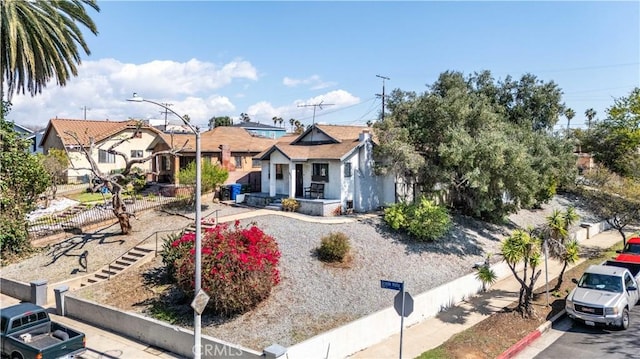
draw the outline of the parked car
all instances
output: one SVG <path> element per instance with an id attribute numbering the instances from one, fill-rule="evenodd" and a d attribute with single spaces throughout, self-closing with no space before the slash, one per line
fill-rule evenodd
<path id="1" fill-rule="evenodd" d="M 623 250 L 617 251 L 618 255 L 615 259 L 619 261 L 631 262 L 636 263 L 640 263 L 640 237 L 633 237 L 628 239 Z"/>
<path id="2" fill-rule="evenodd" d="M 0 328 L 1 332 L 0 341 L 0 352 L 3 357 L 14 359 L 36 359 L 73 358 L 85 352 L 85 335 L 64 325 L 51 321 L 49 316 L 45 309 L 32 303 L 21 303 L 0 310 Z"/>
<path id="3" fill-rule="evenodd" d="M 640 264 L 613 260 L 609 260 L 600 265 L 590 265 L 579 280 L 573 280 L 577 285 L 567 297 L 565 306 L 568 316 L 574 320 L 580 321 L 588 325 L 602 324 L 608 326 L 616 326 L 622 329 L 627 329 L 630 323 L 629 312 L 637 303 L 639 298 L 638 283 L 640 279 Z"/>

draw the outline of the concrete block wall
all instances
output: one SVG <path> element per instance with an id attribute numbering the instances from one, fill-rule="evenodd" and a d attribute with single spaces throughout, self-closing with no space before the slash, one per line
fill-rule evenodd
<path id="1" fill-rule="evenodd" d="M 31 288 L 30 284 L 21 282 L 16 280 L 0 277 L 0 292 L 4 294 L 23 301 L 31 301 Z"/>
<path id="2" fill-rule="evenodd" d="M 65 307 L 66 315 L 72 318 L 78 319 L 90 324 L 121 334 L 148 344 L 171 352 L 184 357 L 193 357 L 194 332 L 134 313 L 123 312 L 116 308 L 75 297 L 69 293 L 65 297 Z M 251 359 L 263 358 L 261 353 L 211 337 L 203 335 L 201 341 L 203 347 L 202 358 L 218 358 Z"/>

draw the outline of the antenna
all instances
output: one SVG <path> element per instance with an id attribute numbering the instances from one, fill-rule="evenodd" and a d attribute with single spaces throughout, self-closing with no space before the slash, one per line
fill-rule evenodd
<path id="1" fill-rule="evenodd" d="M 382 121 L 384 121 L 385 111 L 385 80 L 390 80 L 390 78 L 388 77 L 383 76 L 379 75 L 376 75 L 376 77 L 381 78 L 383 82 L 382 90 L 382 94 L 377 94 L 375 95 L 381 97 L 382 101 L 382 108 L 381 117 Z"/>
<path id="2" fill-rule="evenodd" d="M 312 122 L 312 126 L 316 125 L 315 124 L 315 118 L 316 108 L 319 108 L 321 111 L 323 106 L 331 106 L 335 104 L 325 104 L 324 101 L 321 101 L 320 103 L 304 105 L 298 105 L 298 107 L 313 107 L 313 113 Z"/>

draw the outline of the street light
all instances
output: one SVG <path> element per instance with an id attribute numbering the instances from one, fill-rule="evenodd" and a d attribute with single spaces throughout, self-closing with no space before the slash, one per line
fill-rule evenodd
<path id="1" fill-rule="evenodd" d="M 195 288 L 194 292 L 197 299 L 200 294 L 202 286 L 201 283 L 202 279 L 201 272 L 201 249 L 202 245 L 201 226 L 201 156 L 200 129 L 191 125 L 186 119 L 167 106 L 161 103 L 142 98 L 133 92 L 133 97 L 126 100 L 133 102 L 146 102 L 154 104 L 161 107 L 177 116 L 195 133 L 196 139 L 196 165 L 195 212 L 196 210 L 195 219 L 196 236 L 195 241 Z M 199 359 L 201 355 L 201 311 L 194 308 L 194 346 L 193 351 L 195 359 Z"/>

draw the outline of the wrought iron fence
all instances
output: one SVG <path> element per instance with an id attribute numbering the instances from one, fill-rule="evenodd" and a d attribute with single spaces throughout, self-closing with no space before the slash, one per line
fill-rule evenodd
<path id="1" fill-rule="evenodd" d="M 28 227 L 29 236 L 32 238 L 39 238 L 63 232 L 68 232 L 78 234 L 82 232 L 81 227 L 101 222 L 115 218 L 110 201 L 102 204 L 95 204 L 91 205 L 83 204 L 69 208 L 61 212 L 43 216 L 29 222 Z M 137 213 L 141 211 L 162 206 L 175 206 L 185 201 L 184 198 L 176 197 L 154 196 L 148 196 L 141 199 L 125 199 L 125 204 L 128 211 L 133 213 Z"/>

